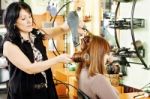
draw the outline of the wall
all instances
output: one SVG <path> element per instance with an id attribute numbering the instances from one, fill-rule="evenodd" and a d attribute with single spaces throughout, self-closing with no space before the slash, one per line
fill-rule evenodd
<path id="1" fill-rule="evenodd" d="M 45 13 L 48 5 L 48 1 L 50 0 L 38 0 L 38 3 L 37 0 L 23 0 L 30 5 L 33 12 L 33 14 L 39 14 L 37 15 Z"/>
<path id="2" fill-rule="evenodd" d="M 141 28 L 137 29 L 134 30 L 135 38 L 137 40 L 141 40 L 143 43 L 146 50 L 146 55 L 144 59 L 147 65 L 149 66 L 150 64 L 150 44 L 149 46 L 150 38 L 149 40 L 150 34 L 150 17 L 149 19 L 150 14 L 148 10 L 149 9 L 150 0 L 137 0 L 137 5 L 136 3 L 134 18 L 141 18 L 145 19 L 145 28 Z M 131 64 L 131 67 L 128 67 L 128 75 L 129 76 L 125 77 L 124 83 L 132 87 L 139 88 L 140 88 L 146 84 L 150 82 L 150 70 L 145 70 L 143 65 L 139 65 Z M 120 33 L 120 43 L 121 47 L 131 47 L 131 43 L 132 41 L 131 37 L 130 30 L 121 30 Z M 130 3 L 121 3 L 120 6 L 120 17 L 118 18 L 129 18 L 131 16 L 131 12 L 132 2 Z M 138 59 L 132 60 L 134 59 L 129 59 L 133 61 L 139 62 L 139 60 Z"/>
<path id="3" fill-rule="evenodd" d="M 10 3 L 11 4 L 13 2 L 20 1 L 18 0 L 2 0 L 0 1 L 1 3 L 1 9 L 6 9 Z"/>
<path id="4" fill-rule="evenodd" d="M 92 33 L 96 35 L 100 35 L 100 33 L 101 27 L 100 29 L 101 23 L 101 19 L 102 17 L 101 16 L 102 12 L 101 14 L 102 10 L 101 5 L 101 0 L 85 0 L 84 17 L 85 16 L 89 16 L 90 14 L 91 18 L 91 21 L 86 23 L 87 27 Z"/>

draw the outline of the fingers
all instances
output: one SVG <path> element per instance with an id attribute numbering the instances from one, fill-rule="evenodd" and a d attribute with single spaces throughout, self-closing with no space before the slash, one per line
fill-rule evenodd
<path id="1" fill-rule="evenodd" d="M 67 54 L 62 54 L 58 56 L 59 62 L 67 63 L 71 63 L 72 61 L 71 56 Z"/>
<path id="2" fill-rule="evenodd" d="M 82 21 L 79 22 L 79 27 L 81 28 L 85 27 L 85 23 Z"/>
<path id="3" fill-rule="evenodd" d="M 78 28 L 78 32 L 81 36 L 85 36 L 87 34 L 86 31 L 85 32 L 82 28 Z"/>
<path id="4" fill-rule="evenodd" d="M 71 57 L 68 55 L 67 56 L 65 59 L 65 63 L 71 63 L 72 61 Z"/>

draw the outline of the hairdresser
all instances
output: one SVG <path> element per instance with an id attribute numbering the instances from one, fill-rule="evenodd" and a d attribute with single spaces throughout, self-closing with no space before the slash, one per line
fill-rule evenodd
<path id="1" fill-rule="evenodd" d="M 56 64 L 62 62 L 62 63 L 66 63 L 71 62 L 70 55 L 66 54 L 62 54 L 53 58 L 48 59 L 47 55 L 46 54 L 46 49 L 42 41 L 45 39 L 47 39 L 60 35 L 65 34 L 69 29 L 68 25 L 64 24 L 58 27 L 43 29 L 44 32 L 41 31 L 41 29 L 37 29 L 33 27 L 34 23 L 32 12 L 30 6 L 24 2 L 12 2 L 7 8 L 4 17 L 4 24 L 7 30 L 4 40 L 3 48 L 3 52 L 4 58 L 5 56 L 8 61 L 8 66 L 9 70 L 10 78 L 8 86 L 8 98 L 6 99 L 58 99 L 58 98 L 53 80 L 53 76 L 51 71 L 51 67 Z"/>

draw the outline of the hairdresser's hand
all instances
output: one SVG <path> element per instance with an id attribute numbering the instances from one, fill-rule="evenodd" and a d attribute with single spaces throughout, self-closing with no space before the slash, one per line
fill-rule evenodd
<path id="1" fill-rule="evenodd" d="M 81 19 L 79 22 L 79 27 L 83 28 L 84 26 L 85 28 L 85 21 L 84 23 Z"/>
<path id="2" fill-rule="evenodd" d="M 81 36 L 86 35 L 86 31 L 81 28 L 85 27 L 85 23 L 81 21 L 79 23 L 78 32 Z M 60 26 L 63 30 L 67 32 L 67 31 L 71 30 L 70 29 L 67 23 L 64 23 L 64 24 Z"/>
<path id="3" fill-rule="evenodd" d="M 84 36 L 88 33 L 81 28 L 80 26 L 78 29 L 78 34 L 79 32 L 80 36 Z"/>
<path id="4" fill-rule="evenodd" d="M 58 56 L 57 57 L 59 62 L 67 63 L 71 63 L 72 61 L 71 56 L 67 54 L 62 54 Z"/>

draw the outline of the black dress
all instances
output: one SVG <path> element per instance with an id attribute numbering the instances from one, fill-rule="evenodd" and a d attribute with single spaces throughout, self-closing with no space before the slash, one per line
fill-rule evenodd
<path id="1" fill-rule="evenodd" d="M 58 98 L 55 87 L 53 80 L 53 78 L 52 74 L 51 69 L 46 70 L 45 72 L 47 80 L 47 88 L 45 87 L 35 88 L 35 85 L 42 84 L 40 83 L 45 83 L 45 79 L 42 73 L 32 74 L 28 74 L 19 69 L 15 66 L 8 60 L 9 62 L 10 80 L 9 79 L 8 90 L 8 98 L 6 99 L 58 99 Z M 34 61 L 34 57 L 33 50 L 31 44 L 27 41 L 22 41 L 20 36 L 14 40 L 10 39 L 5 39 L 6 41 L 8 40 L 17 45 L 22 51 L 29 59 L 33 64 Z M 43 44 L 42 39 L 43 35 L 35 29 L 34 28 L 32 32 L 31 32 L 35 37 L 34 42 L 34 46 L 41 52 L 42 56 L 42 60 L 47 60 L 46 49 L 44 45 Z"/>

